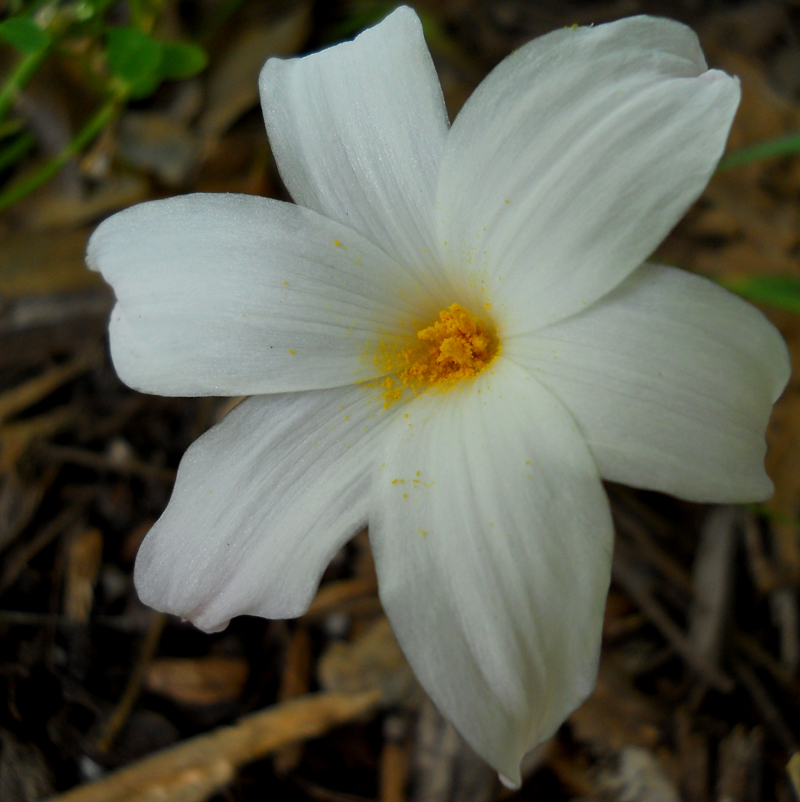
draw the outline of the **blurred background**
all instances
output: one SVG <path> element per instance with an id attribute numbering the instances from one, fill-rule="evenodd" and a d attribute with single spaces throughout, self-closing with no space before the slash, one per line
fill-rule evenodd
<path id="1" fill-rule="evenodd" d="M 382 19 L 396 4 L 371 0 L 77 0 L 73 2 L 0 1 L 0 801 L 32 802 L 67 792 L 72 802 L 309 800 L 401 802 L 488 802 L 495 799 L 725 802 L 792 801 L 800 786 L 800 613 L 800 393 L 795 375 L 772 416 L 768 465 L 777 493 L 765 506 L 711 508 L 609 485 L 618 534 L 598 688 L 552 740 L 528 757 L 521 791 L 509 792 L 442 719 L 415 684 L 382 615 L 367 537 L 363 532 L 335 558 L 310 613 L 294 622 L 236 619 L 224 633 L 206 636 L 180 620 L 155 614 L 138 603 L 130 575 L 138 545 L 167 502 L 179 460 L 188 445 L 232 407 L 227 399 L 167 399 L 137 394 L 120 384 L 108 360 L 105 331 L 113 295 L 83 264 L 86 239 L 103 217 L 139 201 L 193 191 L 240 192 L 287 198 L 273 163 L 258 104 L 257 75 L 267 57 L 300 54 L 339 41 Z M 715 0 L 584 2 L 517 0 L 421 0 L 413 4 L 422 18 L 452 119 L 477 84 L 504 56 L 533 37 L 565 25 L 599 23 L 640 12 L 675 17 L 698 31 L 710 64 L 741 77 L 743 97 L 723 163 L 704 195 L 656 254 L 660 260 L 707 275 L 758 303 L 783 332 L 797 363 L 800 324 L 800 2 Z"/>

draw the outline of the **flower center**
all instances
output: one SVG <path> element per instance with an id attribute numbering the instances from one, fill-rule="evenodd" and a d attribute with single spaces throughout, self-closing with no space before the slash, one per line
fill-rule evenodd
<path id="1" fill-rule="evenodd" d="M 460 381 L 474 377 L 496 357 L 500 350 L 499 340 L 492 325 L 475 317 L 457 302 L 440 311 L 437 319 L 417 332 L 413 339 L 397 338 L 404 340 L 402 345 L 395 339 L 384 339 L 367 350 L 367 358 L 383 372 L 383 377 L 361 383 L 366 387 L 378 388 L 383 397 L 385 409 L 401 399 L 407 389 L 415 395 L 433 386 L 445 391 Z"/>
<path id="2" fill-rule="evenodd" d="M 440 312 L 438 320 L 417 332 L 418 346 L 401 352 L 400 359 L 407 366 L 398 374 L 402 384 L 436 384 L 442 382 L 450 382 L 473 377 L 489 363 L 496 352 L 496 339 L 483 322 L 474 318 L 469 311 L 455 303 Z"/>

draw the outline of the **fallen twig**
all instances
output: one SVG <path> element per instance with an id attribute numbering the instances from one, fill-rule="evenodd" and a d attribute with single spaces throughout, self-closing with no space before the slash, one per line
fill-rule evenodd
<path id="1" fill-rule="evenodd" d="M 280 704 L 244 718 L 235 724 L 188 740 L 128 766 L 96 782 L 79 787 L 59 796 L 51 798 L 51 802 L 154 802 L 159 799 L 174 802 L 201 802 L 227 785 L 235 775 L 237 768 L 289 744 L 316 737 L 343 723 L 359 718 L 377 708 L 382 700 L 381 691 L 374 689 L 357 694 L 333 693 L 312 694 Z"/>
<path id="2" fill-rule="evenodd" d="M 693 597 L 688 619 L 688 639 L 693 651 L 708 665 L 719 666 L 722 653 L 723 639 L 735 582 L 735 561 L 737 541 L 737 524 L 740 516 L 738 507 L 722 506 L 712 510 L 703 524 L 692 570 Z"/>
<path id="3" fill-rule="evenodd" d="M 120 462 L 115 461 L 107 455 L 99 454 L 83 448 L 50 444 L 41 444 L 37 450 L 37 454 L 45 460 L 76 465 L 92 469 L 102 473 L 109 472 L 124 475 L 136 476 L 143 479 L 167 483 L 174 482 L 176 474 L 174 469 L 164 467 L 147 463 L 133 458 Z"/>
<path id="4" fill-rule="evenodd" d="M 31 560 L 66 529 L 77 521 L 87 504 L 82 500 L 61 510 L 57 515 L 41 528 L 35 536 L 12 553 L 6 561 L 0 580 L 0 595 L 14 584 Z"/>
<path id="5" fill-rule="evenodd" d="M 37 403 L 63 385 L 82 373 L 92 369 L 101 363 L 103 359 L 103 349 L 93 343 L 89 348 L 85 349 L 70 361 L 58 366 L 53 367 L 31 380 L 8 390 L 0 394 L 0 421 L 4 421 L 13 415 Z"/>
<path id="6" fill-rule="evenodd" d="M 146 675 L 147 670 L 156 652 L 167 618 L 163 613 L 156 613 L 152 615 L 151 622 L 142 644 L 137 660 L 121 698 L 105 725 L 94 746 L 101 752 L 107 752 L 127 721 L 134 706 L 139 697 Z"/>
<path id="7" fill-rule="evenodd" d="M 787 725 L 782 714 L 769 695 L 753 669 L 742 660 L 734 660 L 733 668 L 737 678 L 746 689 L 765 724 L 784 747 L 789 754 L 798 750 L 798 744 L 794 735 Z"/>
<path id="8" fill-rule="evenodd" d="M 696 653 L 686 636 L 662 607 L 652 596 L 645 582 L 618 549 L 613 562 L 613 577 L 624 589 L 641 609 L 644 614 L 657 628 L 684 661 L 712 686 L 723 693 L 730 693 L 735 686 L 733 680 L 715 666 L 709 663 Z"/>
<path id="9" fill-rule="evenodd" d="M 732 641 L 735 648 L 747 657 L 751 663 L 769 672 L 772 676 L 789 694 L 790 699 L 796 700 L 796 705 L 800 710 L 800 683 L 789 670 L 774 657 L 752 636 L 737 630 L 732 633 Z"/>

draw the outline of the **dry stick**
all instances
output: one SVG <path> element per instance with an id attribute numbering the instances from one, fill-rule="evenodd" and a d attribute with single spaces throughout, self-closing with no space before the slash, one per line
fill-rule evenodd
<path id="1" fill-rule="evenodd" d="M 800 640 L 798 640 L 798 629 L 800 629 L 800 613 L 794 588 L 788 587 L 777 587 L 770 592 L 769 599 L 773 623 L 777 630 L 779 637 L 779 650 L 781 662 L 794 675 L 800 665 Z"/>
<path id="2" fill-rule="evenodd" d="M 752 636 L 737 630 L 732 633 L 732 639 L 734 647 L 745 655 L 751 663 L 769 672 L 776 681 L 784 687 L 800 709 L 800 683 L 790 671 L 771 654 Z"/>
<path id="3" fill-rule="evenodd" d="M 733 680 L 716 667 L 701 658 L 694 650 L 688 639 L 663 608 L 650 594 L 647 584 L 625 558 L 620 555 L 618 549 L 613 561 L 613 577 L 633 599 L 645 615 L 658 629 L 683 660 L 711 685 L 722 693 L 730 693 L 735 687 Z"/>
<path id="4" fill-rule="evenodd" d="M 16 580 L 31 560 L 65 530 L 69 526 L 75 522 L 84 510 L 85 503 L 80 501 L 63 509 L 57 516 L 44 525 L 34 537 L 9 556 L 0 580 L 0 594 L 10 587 Z"/>
<path id="5" fill-rule="evenodd" d="M 7 475 L 17 469 L 17 464 L 23 455 L 36 443 L 54 435 L 73 425 L 80 416 L 80 403 L 76 402 L 67 406 L 58 407 L 52 411 L 36 416 L 8 422 L 0 427 L 0 475 Z"/>
<path id="6" fill-rule="evenodd" d="M 92 346 L 80 353 L 73 359 L 64 364 L 50 369 L 33 379 L 6 391 L 0 395 L 0 422 L 38 402 L 72 379 L 100 364 L 103 358 L 103 350 L 96 346 Z"/>
<path id="7" fill-rule="evenodd" d="M 706 802 L 709 798 L 709 753 L 707 736 L 701 731 L 695 731 L 692 727 L 692 715 L 687 706 L 681 706 L 675 711 L 674 722 L 678 761 L 680 767 L 681 783 L 687 802 Z"/>
<path id="8" fill-rule="evenodd" d="M 782 744 L 788 753 L 792 753 L 798 750 L 798 744 L 793 734 L 788 728 L 780 711 L 772 700 L 753 669 L 742 660 L 735 660 L 733 666 L 737 679 L 744 685 L 765 723 Z"/>
<path id="9" fill-rule="evenodd" d="M 105 455 L 77 447 L 46 444 L 38 445 L 36 453 L 41 457 L 47 460 L 76 465 L 104 472 L 135 476 L 148 480 L 170 483 L 174 481 L 177 472 L 172 469 L 150 464 L 136 459 L 129 459 L 124 462 L 116 462 Z"/>
<path id="10" fill-rule="evenodd" d="M 15 610 L 0 610 L 0 626 L 30 626 L 34 627 L 49 626 L 55 626 L 65 631 L 77 630 L 85 628 L 86 624 L 77 624 L 68 620 L 62 613 L 43 613 Z M 91 622 L 92 626 L 106 627 L 120 632 L 137 634 L 147 629 L 147 625 L 142 623 L 141 619 L 137 616 L 125 615 L 99 615 L 92 618 Z"/>
<path id="11" fill-rule="evenodd" d="M 238 767 L 255 760 L 289 744 L 320 736 L 336 726 L 361 717 L 377 708 L 381 702 L 381 692 L 375 689 L 356 694 L 334 693 L 313 694 L 283 703 L 244 718 L 234 725 L 191 739 L 124 768 L 94 783 L 80 787 L 54 798 L 49 802 L 154 802 L 158 800 L 173 802 L 201 802 L 227 785 L 233 778 Z"/>
<path id="12" fill-rule="evenodd" d="M 405 788 L 408 776 L 409 762 L 409 746 L 388 739 L 383 746 L 380 757 L 380 802 L 405 802 Z"/>
<path id="13" fill-rule="evenodd" d="M 641 556 L 651 565 L 660 571 L 665 578 L 671 581 L 682 590 L 691 594 L 693 588 L 690 574 L 654 541 L 645 527 L 627 510 L 617 505 L 614 509 L 614 519 L 618 529 L 621 533 L 629 536 L 636 544 L 641 552 Z"/>
<path id="14" fill-rule="evenodd" d="M 407 735 L 407 722 L 399 716 L 394 716 L 387 719 L 384 723 L 384 744 L 380 755 L 379 774 L 379 802 L 405 802 L 406 796 L 405 790 L 408 780 L 410 765 L 410 744 Z"/>
<path id="15" fill-rule="evenodd" d="M 756 727 L 749 732 L 741 722 L 719 743 L 717 763 L 716 799 L 720 802 L 748 802 L 754 798 L 758 799 L 759 795 L 752 792 L 760 785 L 759 781 L 763 735 L 762 727 Z"/>
<path id="16" fill-rule="evenodd" d="M 301 621 L 290 638 L 286 652 L 283 671 L 277 697 L 279 703 L 308 694 L 313 672 L 312 644 L 308 627 Z M 274 768 L 279 775 L 287 774 L 296 768 L 302 760 L 302 745 L 294 744 L 279 751 L 274 758 Z"/>
<path id="17" fill-rule="evenodd" d="M 151 622 L 143 642 L 135 665 L 122 696 L 114 711 L 107 721 L 95 745 L 100 752 L 107 752 L 127 721 L 132 709 L 139 697 L 148 667 L 154 656 L 167 619 L 166 615 L 157 613 L 152 616 Z"/>
<path id="18" fill-rule="evenodd" d="M 701 528 L 700 539 L 693 563 L 692 573 L 693 595 L 688 618 L 688 640 L 694 652 L 710 665 L 719 666 L 722 653 L 725 626 L 733 596 L 735 577 L 734 563 L 738 538 L 738 522 L 741 516 L 737 507 L 722 506 L 714 509 L 708 514 Z"/>
<path id="19" fill-rule="evenodd" d="M 748 510 L 744 510 L 742 518 L 744 529 L 744 542 L 748 559 L 748 566 L 752 579 L 761 593 L 766 594 L 786 583 L 786 579 L 775 566 L 765 552 L 758 526 L 758 521 L 755 514 Z"/>
<path id="20" fill-rule="evenodd" d="M 6 550 L 19 536 L 32 520 L 40 505 L 46 491 L 55 478 L 58 469 L 51 468 L 33 485 L 23 485 L 15 471 L 10 472 L 6 477 L 0 493 L 0 552 Z"/>

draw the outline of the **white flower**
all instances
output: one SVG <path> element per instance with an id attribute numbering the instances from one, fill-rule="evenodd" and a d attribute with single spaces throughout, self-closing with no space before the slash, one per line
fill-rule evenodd
<path id="1" fill-rule="evenodd" d="M 772 487 L 763 467 L 765 424 L 790 370 L 785 345 L 760 312 L 706 280 L 676 269 L 642 263 L 701 192 L 722 152 L 739 97 L 738 81 L 707 67 L 693 32 L 673 21 L 640 17 L 591 28 L 561 29 L 520 48 L 490 73 L 449 129 L 439 84 L 415 13 L 402 7 L 356 40 L 304 58 L 266 63 L 260 82 L 267 129 L 281 175 L 297 205 L 245 195 L 195 195 L 143 204 L 104 221 L 90 241 L 88 261 L 114 286 L 118 300 L 110 326 L 112 355 L 121 379 L 136 389 L 166 395 L 252 395 L 186 452 L 171 502 L 140 548 L 135 577 L 142 600 L 214 632 L 238 614 L 293 618 L 305 612 L 330 557 L 368 521 L 383 603 L 401 646 L 432 699 L 483 758 L 516 783 L 522 754 L 552 733 L 591 690 L 594 682 L 612 547 L 612 525 L 601 478 L 701 501 L 751 501 L 768 497 Z"/>

